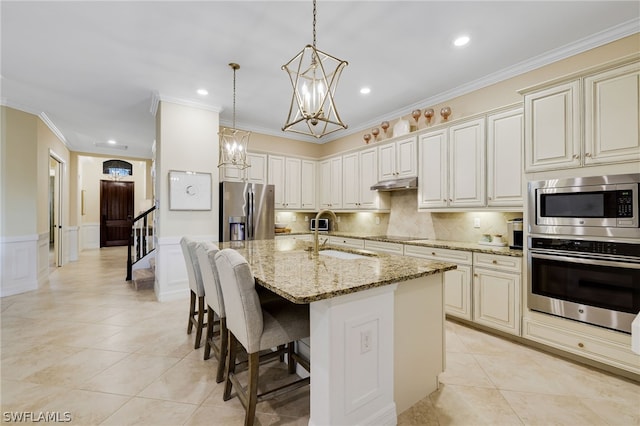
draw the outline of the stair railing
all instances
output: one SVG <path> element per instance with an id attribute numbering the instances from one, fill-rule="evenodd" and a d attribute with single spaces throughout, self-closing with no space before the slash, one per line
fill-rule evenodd
<path id="1" fill-rule="evenodd" d="M 154 206 L 133 219 L 132 223 L 131 234 L 128 248 L 127 265 L 127 275 L 126 280 L 129 281 L 132 279 L 132 270 L 134 264 L 155 250 L 156 239 L 155 238 L 155 214 L 156 206 Z"/>

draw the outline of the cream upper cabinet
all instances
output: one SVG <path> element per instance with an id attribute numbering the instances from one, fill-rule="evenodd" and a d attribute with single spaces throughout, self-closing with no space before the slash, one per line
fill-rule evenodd
<path id="1" fill-rule="evenodd" d="M 525 94 L 524 98 L 525 128 L 525 171 L 532 172 L 544 170 L 568 168 L 580 166 L 580 140 L 581 136 L 580 111 L 580 82 L 578 79 L 549 88 Z"/>
<path id="2" fill-rule="evenodd" d="M 480 118 L 421 135 L 419 145 L 419 174 L 418 208 L 465 207 L 481 207 L 485 205 L 486 189 L 485 158 L 485 118 Z"/>
<path id="3" fill-rule="evenodd" d="M 247 181 L 253 183 L 259 183 L 263 184 L 267 183 L 267 154 L 247 153 L 247 160 L 250 165 L 251 166 L 243 170 L 233 167 L 220 167 L 220 181 Z"/>
<path id="4" fill-rule="evenodd" d="M 319 163 L 319 191 L 320 195 L 319 202 L 319 207 L 322 209 L 337 209 L 342 208 L 342 157 L 340 156 L 324 160 Z"/>
<path id="5" fill-rule="evenodd" d="M 640 160 L 640 101 L 639 97 L 640 89 L 640 63 L 637 62 L 589 76 L 584 78 L 585 109 L 585 142 L 584 165 Z"/>
<path id="6" fill-rule="evenodd" d="M 268 155 L 268 183 L 274 185 L 274 203 L 276 209 L 301 209 L 301 159 L 280 156 Z"/>
<path id="7" fill-rule="evenodd" d="M 487 205 L 492 207 L 513 206 L 523 207 L 523 170 L 522 166 L 523 148 L 523 108 L 518 108 L 508 111 L 487 115 Z"/>
<path id="8" fill-rule="evenodd" d="M 317 169 L 316 165 L 316 161 L 310 160 L 301 160 L 301 209 L 308 210 L 314 210 L 317 208 L 316 195 L 317 191 L 316 178 Z"/>
<path id="9" fill-rule="evenodd" d="M 415 176 L 417 175 L 416 153 L 417 153 L 417 136 L 411 136 L 378 147 L 378 180 L 380 181 Z"/>
<path id="10" fill-rule="evenodd" d="M 448 144 L 448 133 L 447 128 L 433 132 L 420 135 L 419 145 L 418 208 L 436 208 L 448 206 L 448 164 L 447 160 Z"/>
<path id="11" fill-rule="evenodd" d="M 247 182 L 265 184 L 267 183 L 267 154 L 260 154 L 248 153 L 247 156 L 250 167 L 244 170 Z"/>
<path id="12" fill-rule="evenodd" d="M 371 190 L 370 188 L 378 181 L 378 151 L 375 147 L 363 150 L 342 156 L 342 166 L 343 174 L 342 178 L 343 188 L 343 199 L 342 208 L 347 209 L 389 209 L 389 194 Z"/>
<path id="13" fill-rule="evenodd" d="M 485 167 L 485 120 L 482 118 L 451 126 L 449 130 L 449 194 L 448 199 L 450 207 L 479 207 L 485 205 L 486 180 Z"/>

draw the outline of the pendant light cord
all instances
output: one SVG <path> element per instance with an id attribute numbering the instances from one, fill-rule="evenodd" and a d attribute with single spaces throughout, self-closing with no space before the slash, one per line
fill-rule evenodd
<path id="1" fill-rule="evenodd" d="M 316 47 L 316 0 L 313 0 L 313 44 L 314 50 Z"/>

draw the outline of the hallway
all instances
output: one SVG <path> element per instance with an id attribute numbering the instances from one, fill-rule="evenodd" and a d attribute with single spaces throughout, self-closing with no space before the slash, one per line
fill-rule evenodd
<path id="1" fill-rule="evenodd" d="M 223 386 L 214 382 L 216 359 L 202 361 L 203 348 L 193 351 L 193 335 L 186 335 L 187 299 L 159 304 L 151 290 L 135 291 L 125 280 L 126 246 L 82 251 L 79 260 L 52 271 L 49 284 L 36 291 L 1 299 L 2 362 L 1 407 L 4 414 L 55 412 L 63 419 L 67 412 L 73 425 L 240 425 L 245 414 L 237 398 L 223 403 L 221 396 Z M 640 385 L 450 322 L 447 322 L 447 372 L 441 376 L 441 388 L 400 416 L 399 425 L 544 425 L 551 424 L 640 425 Z M 257 417 L 260 425 L 308 425 L 309 407 L 308 387 L 280 399 L 258 404 Z M 285 370 L 273 363 L 266 374 L 286 376 Z"/>

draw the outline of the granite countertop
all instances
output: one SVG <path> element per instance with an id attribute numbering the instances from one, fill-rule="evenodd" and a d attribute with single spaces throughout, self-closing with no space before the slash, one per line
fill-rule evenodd
<path id="1" fill-rule="evenodd" d="M 332 231 L 328 233 L 322 233 L 319 235 L 325 235 L 360 239 L 410 245 L 458 250 L 516 257 L 523 257 L 523 250 L 511 249 L 507 246 L 502 247 L 500 246 L 484 245 L 476 243 L 456 241 L 421 239 L 417 239 L 413 237 L 371 235 L 355 232 L 348 232 Z M 300 232 L 295 235 L 313 234 L 309 232 Z"/>
<path id="2" fill-rule="evenodd" d="M 327 245 L 323 248 L 364 255 L 361 259 L 344 259 L 321 255 L 315 256 L 306 249 L 312 246 L 308 241 L 284 240 L 261 240 L 241 242 L 230 242 L 220 243 L 220 248 L 233 248 L 246 258 L 258 283 L 264 287 L 295 303 L 308 303 L 394 283 L 398 283 L 420 277 L 444 272 L 456 268 L 455 264 L 431 261 L 422 259 L 334 247 Z"/>

